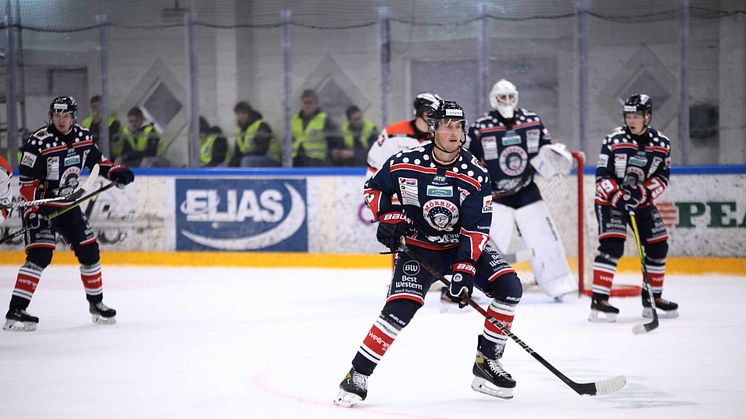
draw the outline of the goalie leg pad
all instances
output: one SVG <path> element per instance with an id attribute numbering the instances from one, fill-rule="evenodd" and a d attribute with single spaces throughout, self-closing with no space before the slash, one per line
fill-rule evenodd
<path id="1" fill-rule="evenodd" d="M 504 205 L 492 202 L 492 219 L 490 229 L 490 237 L 501 253 L 505 254 L 509 249 L 515 227 L 514 224 L 514 209 Z"/>
<path id="2" fill-rule="evenodd" d="M 537 284 L 542 291 L 550 297 L 555 298 L 571 292 L 577 291 L 577 281 L 571 273 L 557 228 L 544 201 L 541 200 L 515 210 L 515 219 L 525 244 L 529 248 L 534 249 L 534 256 L 531 260 L 531 264 Z"/>

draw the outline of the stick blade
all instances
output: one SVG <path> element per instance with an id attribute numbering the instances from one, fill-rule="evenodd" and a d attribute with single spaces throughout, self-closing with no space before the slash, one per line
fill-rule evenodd
<path id="1" fill-rule="evenodd" d="M 603 395 L 613 393 L 619 390 L 625 386 L 627 381 L 625 376 L 620 375 L 606 380 L 600 381 L 595 383 L 596 391 L 596 395 Z"/>
<path id="2" fill-rule="evenodd" d="M 657 318 L 655 318 L 649 323 L 639 325 L 635 325 L 632 330 L 632 331 L 635 335 L 639 335 L 646 334 L 655 329 L 659 326 L 659 323 Z"/>

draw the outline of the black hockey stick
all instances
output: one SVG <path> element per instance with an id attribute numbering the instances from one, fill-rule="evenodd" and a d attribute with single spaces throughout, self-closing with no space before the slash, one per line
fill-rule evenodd
<path id="1" fill-rule="evenodd" d="M 524 342 L 498 321 L 490 316 L 483 308 L 469 298 L 468 304 L 488 320 L 492 324 L 513 340 L 556 376 L 576 392 L 580 395 L 588 395 L 590 396 L 608 394 L 615 392 L 623 387 L 626 383 L 626 377 L 620 375 L 612 378 L 600 381 L 588 383 L 577 383 L 566 376 L 532 349 Z M 437 279 L 447 286 L 450 286 L 450 281 L 444 277 L 442 273 L 435 269 L 416 254 L 409 249 L 404 243 L 399 250 L 410 256 Z"/>
<path id="2" fill-rule="evenodd" d="M 116 182 L 112 182 L 80 198 L 73 202 L 68 206 L 51 213 L 46 218 L 50 220 L 59 216 L 79 206 L 86 201 L 116 185 Z M 1 239 L 0 244 L 7 242 L 23 234 L 28 231 L 33 229 L 33 227 L 25 227 Z"/>
<path id="3" fill-rule="evenodd" d="M 100 169 L 99 164 L 95 164 L 90 170 L 86 181 L 77 189 L 68 195 L 29 201 L 24 200 L 16 201 L 5 207 L 5 209 L 10 209 L 25 208 L 52 202 L 59 202 L 63 201 L 72 202 L 84 195 L 94 184 L 98 176 Z"/>
<path id="4" fill-rule="evenodd" d="M 645 264 L 645 259 L 634 210 L 630 210 L 629 215 L 640 259 L 644 285 L 648 293 L 649 302 L 650 302 L 653 315 L 653 320 L 649 323 L 633 326 L 633 334 L 645 334 L 655 329 L 659 326 L 659 321 L 655 304 L 653 291 Z"/>

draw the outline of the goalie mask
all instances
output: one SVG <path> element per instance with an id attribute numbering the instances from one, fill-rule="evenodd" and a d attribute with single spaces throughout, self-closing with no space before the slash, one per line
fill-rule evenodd
<path id="1" fill-rule="evenodd" d="M 631 96 L 624 102 L 623 109 L 623 119 L 627 113 L 639 113 L 645 118 L 645 127 L 650 124 L 652 117 L 652 101 L 648 95 L 642 94 L 636 94 Z"/>
<path id="2" fill-rule="evenodd" d="M 73 97 L 69 96 L 59 96 L 54 98 L 50 105 L 49 110 L 49 123 L 51 124 L 53 115 L 56 113 L 67 114 L 71 114 L 74 124 L 77 119 L 77 112 L 78 108 L 77 103 Z"/>
<path id="3" fill-rule="evenodd" d="M 514 84 L 504 79 L 500 79 L 493 87 L 489 94 L 490 103 L 493 109 L 497 110 L 502 117 L 506 119 L 512 119 L 514 116 L 516 107 L 517 107 L 519 94 Z"/>
<path id="4" fill-rule="evenodd" d="M 442 101 L 442 98 L 436 94 L 428 92 L 424 92 L 417 95 L 414 101 L 413 108 L 413 112 L 416 117 L 426 117 L 425 113 L 429 113 L 437 109 L 439 105 Z"/>

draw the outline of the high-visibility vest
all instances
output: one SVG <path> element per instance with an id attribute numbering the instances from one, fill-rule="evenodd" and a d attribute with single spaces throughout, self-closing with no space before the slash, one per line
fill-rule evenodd
<path id="1" fill-rule="evenodd" d="M 261 124 L 264 122 L 263 119 L 259 119 L 250 125 L 243 134 L 240 127 L 236 127 L 236 143 L 240 152 L 244 155 L 256 147 L 254 139 Z M 281 145 L 277 137 L 273 133 L 270 138 L 267 154 L 272 160 L 279 162 L 281 161 Z"/>
<path id="2" fill-rule="evenodd" d="M 128 126 L 123 128 L 123 134 L 124 140 L 128 142 L 132 150 L 138 152 L 143 152 L 147 150 L 147 146 L 148 140 L 150 133 L 156 128 L 151 124 L 144 127 L 136 137 L 133 135 Z M 160 140 L 157 154 L 160 155 L 162 150 L 161 149 Z"/>
<path id="3" fill-rule="evenodd" d="M 213 135 L 209 135 L 200 139 L 199 160 L 202 166 L 206 166 L 212 162 L 214 145 L 219 135 Z M 223 163 L 227 165 L 230 160 L 231 155 L 229 151 L 230 150 L 226 150 L 226 155 Z"/>
<path id="4" fill-rule="evenodd" d="M 360 141 L 364 148 L 367 150 L 369 146 L 368 142 L 371 135 L 376 126 L 373 123 L 368 121 L 364 121 L 362 129 L 360 133 Z M 354 133 L 349 126 L 349 122 L 347 122 L 342 126 L 342 131 L 345 148 L 350 150 L 354 150 Z"/>
<path id="5" fill-rule="evenodd" d="M 110 157 L 117 157 L 122 154 L 123 141 L 122 136 L 117 136 L 113 137 L 109 136 L 109 149 L 112 156 Z M 90 130 L 93 123 L 92 117 L 90 116 L 82 121 L 81 125 L 85 128 Z M 107 127 L 110 128 L 113 123 L 117 120 L 115 115 L 109 115 L 107 119 Z"/>
<path id="6" fill-rule="evenodd" d="M 311 158 L 325 160 L 327 156 L 327 143 L 324 130 L 327 114 L 324 112 L 318 112 L 308 123 L 304 130 L 303 125 L 303 118 L 298 114 L 294 115 L 291 122 L 291 131 L 293 136 L 292 147 L 292 156 L 297 157 L 300 145 L 302 144 L 306 155 Z"/>

